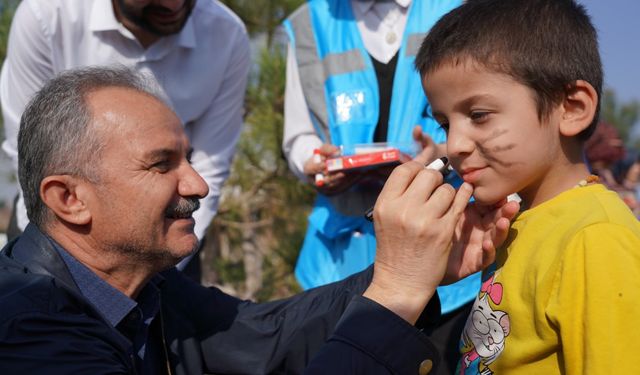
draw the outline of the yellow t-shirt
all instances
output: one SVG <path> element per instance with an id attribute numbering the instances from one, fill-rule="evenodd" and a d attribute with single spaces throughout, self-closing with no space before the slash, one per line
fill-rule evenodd
<path id="1" fill-rule="evenodd" d="M 623 374 L 640 372 L 635 344 L 640 337 L 640 224 L 616 193 L 609 191 L 602 185 L 597 184 L 569 190 L 546 202 L 519 215 L 514 222 L 507 243 L 498 252 L 496 263 L 483 274 L 483 285 L 465 326 L 461 340 L 461 357 L 457 374 Z"/>

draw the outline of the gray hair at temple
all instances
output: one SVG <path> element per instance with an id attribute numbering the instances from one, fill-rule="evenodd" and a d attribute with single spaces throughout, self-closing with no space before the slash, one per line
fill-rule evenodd
<path id="1" fill-rule="evenodd" d="M 29 219 L 40 228 L 44 228 L 53 218 L 52 214 L 40 197 L 40 185 L 45 177 L 53 175 L 70 175 L 86 179 L 95 183 L 100 181 L 100 175 L 96 171 L 96 167 L 99 163 L 104 143 L 100 132 L 92 131 L 92 115 L 86 100 L 88 94 L 104 88 L 113 87 L 125 88 L 151 95 L 161 101 L 166 102 L 155 81 L 129 68 L 120 65 L 109 67 L 89 67 L 65 71 L 48 82 L 31 100 L 22 115 L 18 137 L 18 175 Z"/>

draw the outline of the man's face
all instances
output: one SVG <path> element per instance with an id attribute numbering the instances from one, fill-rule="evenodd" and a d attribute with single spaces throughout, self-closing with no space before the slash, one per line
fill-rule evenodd
<path id="1" fill-rule="evenodd" d="M 88 95 L 88 102 L 92 113 L 93 129 L 104 137 L 105 146 L 101 153 L 101 162 L 96 167 L 100 183 L 92 184 L 89 205 L 92 217 L 91 234 L 97 246 L 126 255 L 130 260 L 149 262 L 158 267 L 168 267 L 195 250 L 198 240 L 193 231 L 194 221 L 191 215 L 198 205 L 197 200 L 207 195 L 209 189 L 203 179 L 194 171 L 189 162 L 190 147 L 180 122 L 174 113 L 158 100 L 147 95 L 128 89 L 114 87 L 98 90 Z"/>
<path id="2" fill-rule="evenodd" d="M 516 191 L 531 206 L 558 193 L 558 185 L 552 182 L 562 178 L 562 164 L 557 162 L 563 155 L 559 129 L 561 112 L 559 104 L 542 122 L 539 117 L 533 90 L 507 75 L 490 71 L 470 61 L 455 63 L 445 63 L 424 77 L 423 84 L 435 118 L 447 132 L 447 153 L 454 167 L 463 179 L 474 186 L 474 197 L 479 203 L 492 204 Z"/>
<path id="3" fill-rule="evenodd" d="M 191 12 L 196 0 L 115 0 L 122 16 L 129 22 L 153 34 L 160 36 L 164 36 L 174 34 L 180 32 L 187 20 Z"/>

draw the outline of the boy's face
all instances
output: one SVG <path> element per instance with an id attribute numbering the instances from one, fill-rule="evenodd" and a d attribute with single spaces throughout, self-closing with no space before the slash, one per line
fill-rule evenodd
<path id="1" fill-rule="evenodd" d="M 474 198 L 482 204 L 492 204 L 517 191 L 528 205 L 534 205 L 558 194 L 552 182 L 560 172 L 555 164 L 561 152 L 560 138 L 558 128 L 561 109 L 560 104 L 541 122 L 538 115 L 533 91 L 507 75 L 491 71 L 470 62 L 455 64 L 446 63 L 423 78 L 423 84 L 435 118 L 448 131 L 447 152 L 454 167 L 466 182 L 474 186 Z"/>

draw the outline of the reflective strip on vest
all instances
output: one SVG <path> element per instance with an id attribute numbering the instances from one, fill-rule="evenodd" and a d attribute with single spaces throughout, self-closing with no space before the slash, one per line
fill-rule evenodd
<path id="1" fill-rule="evenodd" d="M 295 51 L 302 88 L 314 126 L 323 141 L 348 147 L 354 144 L 371 142 L 379 111 L 378 104 L 379 96 L 371 59 L 362 42 L 354 19 L 350 0 L 310 0 L 287 19 L 284 23 Z M 402 144 L 411 140 L 411 129 L 418 124 L 437 142 L 445 142 L 445 135 L 433 119 L 418 114 L 429 114 L 428 105 L 423 93 L 419 76 L 413 66 L 413 61 L 431 25 L 442 15 L 460 4 L 460 0 L 413 1 L 410 7 L 396 70 L 389 118 L 387 142 Z"/>
<path id="2" fill-rule="evenodd" d="M 307 105 L 311 113 L 314 124 L 324 142 L 330 143 L 331 141 L 328 125 L 329 123 L 324 91 L 324 85 L 325 75 L 322 62 L 320 60 L 317 51 L 317 47 L 308 8 L 308 4 L 303 4 L 285 23 L 285 27 L 289 29 L 290 36 L 295 35 L 294 43 L 295 47 L 297 64 L 302 87 Z"/>

